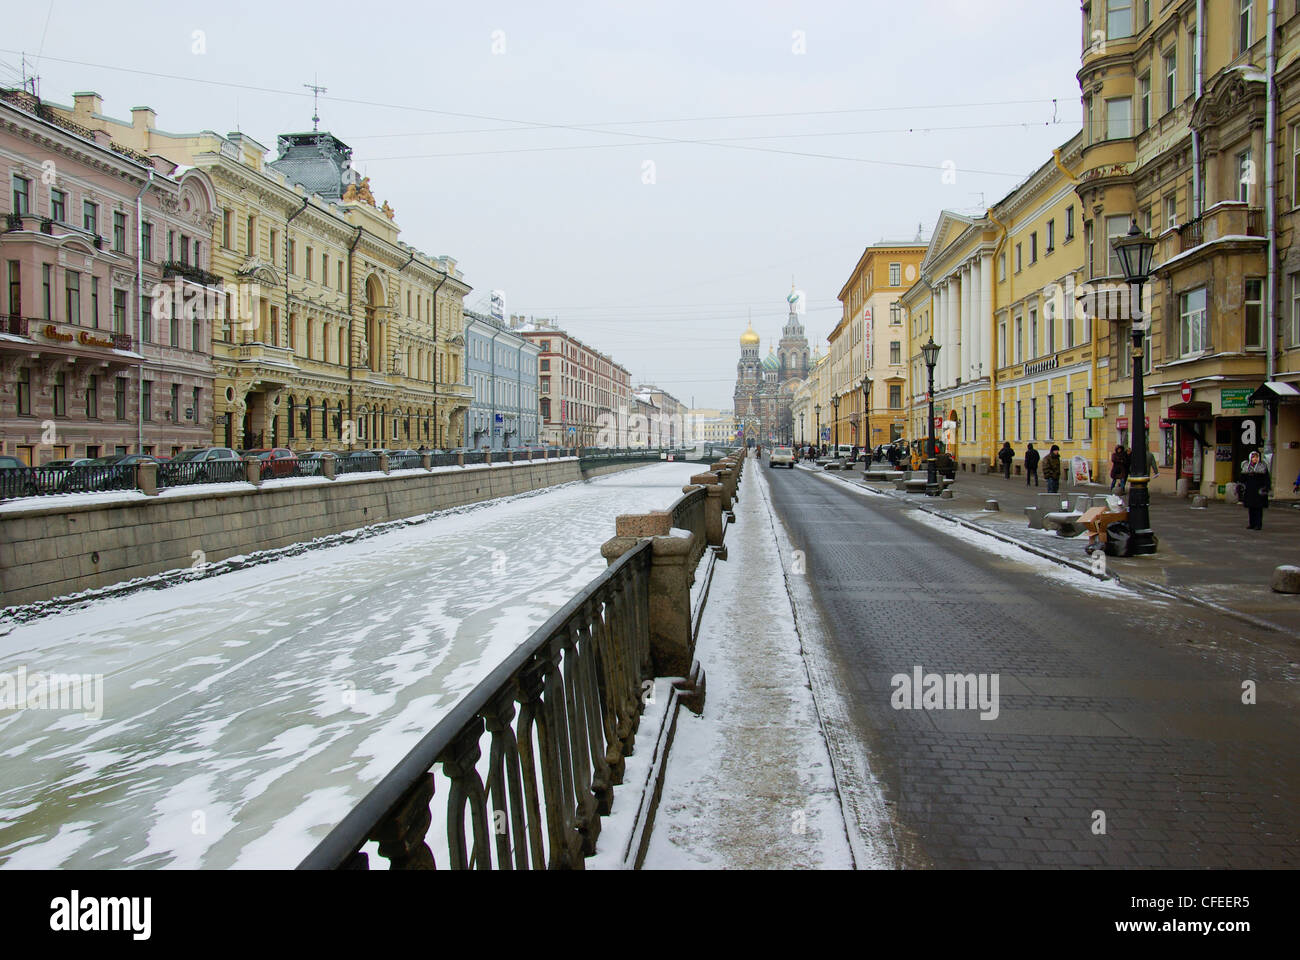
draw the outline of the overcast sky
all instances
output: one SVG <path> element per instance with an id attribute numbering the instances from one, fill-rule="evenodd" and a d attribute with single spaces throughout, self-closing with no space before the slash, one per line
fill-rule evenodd
<path id="1" fill-rule="evenodd" d="M 653 381 L 689 404 L 730 407 L 740 335 L 750 314 L 766 348 L 781 334 L 792 277 L 806 294 L 809 340 L 824 344 L 840 313 L 835 297 L 866 244 L 926 236 L 943 208 L 975 213 L 1003 196 L 1079 127 L 1079 10 L 1074 0 L 855 2 L 514 2 L 222 3 L 192 14 L 176 3 L 31 2 L 7 5 L 0 45 L 0 82 L 13 83 L 24 51 L 48 99 L 70 104 L 72 91 L 97 90 L 110 116 L 129 120 L 131 106 L 150 105 L 167 132 L 242 130 L 273 149 L 278 133 L 311 130 L 312 96 L 302 85 L 319 78 L 321 126 L 350 145 L 378 200 L 393 205 L 405 241 L 428 253 L 453 255 L 474 289 L 466 304 L 486 310 L 489 290 L 505 289 L 508 311 L 549 317 L 630 368 L 635 382 Z"/>

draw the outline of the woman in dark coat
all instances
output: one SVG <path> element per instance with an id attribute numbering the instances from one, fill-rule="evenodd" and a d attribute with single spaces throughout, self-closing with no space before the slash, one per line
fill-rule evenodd
<path id="1" fill-rule="evenodd" d="M 1111 465 L 1110 476 L 1111 480 L 1110 489 L 1112 493 L 1118 481 L 1119 487 L 1119 494 L 1124 494 L 1129 472 L 1129 456 L 1122 445 L 1117 445 L 1111 457 Z"/>
<path id="2" fill-rule="evenodd" d="M 1247 508 L 1249 520 L 1248 529 L 1262 530 L 1262 520 L 1263 510 L 1267 508 L 1270 483 L 1270 477 L 1268 467 L 1262 460 L 1258 451 L 1252 451 L 1249 460 L 1242 465 L 1241 476 L 1244 487 L 1243 502 Z"/>
<path id="3" fill-rule="evenodd" d="M 1004 441 L 1004 444 L 998 454 L 998 459 L 1001 461 L 1004 478 L 1009 479 L 1011 475 L 1011 470 L 1012 464 L 1015 458 L 1015 453 L 1009 441 Z"/>

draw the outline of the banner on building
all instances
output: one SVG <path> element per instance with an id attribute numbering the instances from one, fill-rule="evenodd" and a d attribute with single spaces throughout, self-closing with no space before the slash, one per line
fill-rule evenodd
<path id="1" fill-rule="evenodd" d="M 505 317 L 505 290 L 492 290 L 490 293 L 490 315 L 495 319 L 504 323 Z"/>

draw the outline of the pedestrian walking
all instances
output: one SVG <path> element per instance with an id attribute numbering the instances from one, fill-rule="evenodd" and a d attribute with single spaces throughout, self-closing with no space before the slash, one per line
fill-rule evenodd
<path id="1" fill-rule="evenodd" d="M 1114 492 L 1118 482 L 1120 495 L 1124 495 L 1129 471 L 1129 457 L 1123 446 L 1117 444 L 1111 456 L 1110 485 L 1110 492 Z"/>
<path id="2" fill-rule="evenodd" d="M 1058 445 L 1052 444 L 1049 453 L 1042 461 L 1042 473 L 1047 485 L 1047 490 L 1050 494 L 1059 492 L 1059 488 L 1062 464 Z"/>
<path id="3" fill-rule="evenodd" d="M 1251 452 L 1249 460 L 1243 463 L 1241 469 L 1242 482 L 1244 486 L 1243 502 L 1248 510 L 1248 529 L 1262 530 L 1262 522 L 1263 510 L 1267 508 L 1270 482 L 1270 476 L 1268 468 L 1257 450 Z"/>
<path id="4" fill-rule="evenodd" d="M 1015 453 L 1009 441 L 1004 441 L 1003 446 L 998 454 L 998 458 L 1001 462 L 1005 480 L 1010 478 L 1011 474 L 1012 464 L 1015 458 Z"/>
<path id="5" fill-rule="evenodd" d="M 1024 466 L 1026 473 L 1026 484 L 1028 487 L 1031 477 L 1035 486 L 1039 486 L 1039 480 L 1038 469 L 1040 458 L 1040 454 L 1034 448 L 1032 443 L 1028 443 L 1024 461 Z"/>

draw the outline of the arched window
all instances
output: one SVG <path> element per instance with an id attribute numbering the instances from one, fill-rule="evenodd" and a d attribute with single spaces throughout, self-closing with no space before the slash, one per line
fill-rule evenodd
<path id="1" fill-rule="evenodd" d="M 296 406 L 294 397 L 291 394 L 288 399 L 288 436 L 291 440 L 295 438 L 296 434 L 296 421 L 297 419 L 295 410 Z"/>
<path id="2" fill-rule="evenodd" d="M 313 404 L 310 398 L 306 402 L 305 412 L 302 419 L 305 427 L 305 435 L 307 439 L 311 439 L 313 422 L 312 418 L 313 410 Z"/>

